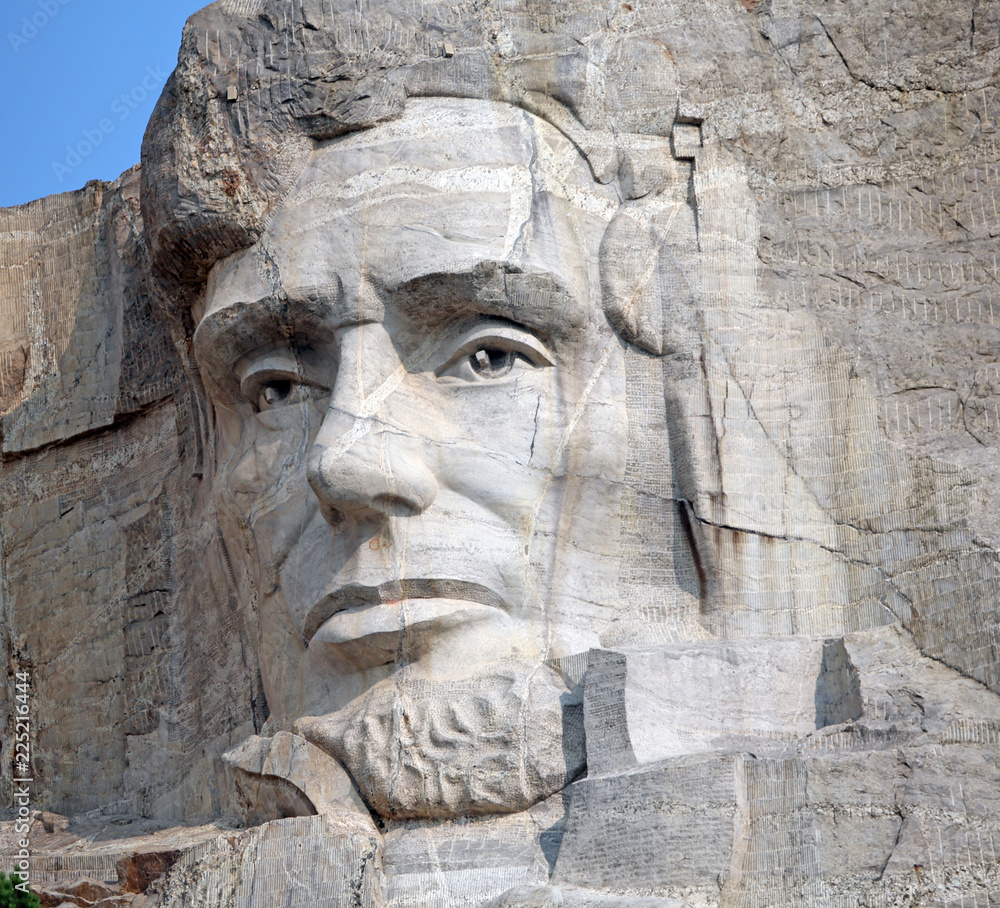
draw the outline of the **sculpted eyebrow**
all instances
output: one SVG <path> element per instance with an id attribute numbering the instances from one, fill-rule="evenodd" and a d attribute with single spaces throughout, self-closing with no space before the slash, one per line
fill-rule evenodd
<path id="1" fill-rule="evenodd" d="M 545 271 L 506 271 L 492 263 L 463 273 L 441 273 L 422 275 L 387 291 L 396 307 L 413 322 L 434 324 L 442 319 L 475 315 L 490 315 L 516 322 L 556 337 L 569 334 L 584 322 L 586 317 L 585 302 L 577 299 L 568 286 L 558 275 Z"/>
<path id="2" fill-rule="evenodd" d="M 248 302 L 236 302 L 207 314 L 197 327 L 194 338 L 194 353 L 200 369 L 222 389 L 234 381 L 232 369 L 241 358 L 267 345 L 282 343 L 317 342 L 333 342 L 334 326 L 330 317 L 330 306 L 320 294 L 296 293 L 294 297 L 286 299 L 270 297 Z"/>
<path id="3" fill-rule="evenodd" d="M 295 291 L 285 299 L 270 297 L 247 302 L 239 301 L 207 314 L 197 328 L 195 341 L 196 347 L 210 341 L 220 343 L 226 352 L 244 354 L 259 346 L 262 340 L 270 342 L 293 338 L 297 335 L 331 337 L 336 326 L 333 317 L 334 307 L 322 293 L 311 294 L 308 289 Z"/>

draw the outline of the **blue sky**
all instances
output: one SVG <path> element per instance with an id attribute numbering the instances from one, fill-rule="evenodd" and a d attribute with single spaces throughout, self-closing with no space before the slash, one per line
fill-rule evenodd
<path id="1" fill-rule="evenodd" d="M 165 80 L 175 66 L 183 24 L 188 16 L 206 4 L 207 0 L 4 0 L 0 12 L 0 121 L 7 124 L 0 151 L 0 206 L 16 205 L 50 194 L 77 189 L 92 179 L 111 180 L 139 160 L 142 135 Z"/>

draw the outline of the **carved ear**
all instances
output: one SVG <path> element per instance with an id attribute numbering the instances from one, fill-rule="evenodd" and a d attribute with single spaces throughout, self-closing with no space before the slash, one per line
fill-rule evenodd
<path id="1" fill-rule="evenodd" d="M 661 356 L 688 346 L 697 340 L 694 292 L 688 279 L 678 266 L 670 247 L 669 236 L 675 223 L 684 221 L 689 213 L 681 210 L 684 203 L 664 204 L 639 202 L 624 207 L 618 212 L 605 231 L 600 250 L 602 296 L 605 313 L 614 328 L 624 340 L 650 353 Z"/>

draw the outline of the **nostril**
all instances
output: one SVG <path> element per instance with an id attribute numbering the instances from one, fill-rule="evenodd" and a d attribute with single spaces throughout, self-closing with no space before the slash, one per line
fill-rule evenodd
<path id="1" fill-rule="evenodd" d="M 320 500 L 320 511 L 327 523 L 334 527 L 338 527 L 346 521 L 346 514 L 335 506 L 325 501 Z"/>

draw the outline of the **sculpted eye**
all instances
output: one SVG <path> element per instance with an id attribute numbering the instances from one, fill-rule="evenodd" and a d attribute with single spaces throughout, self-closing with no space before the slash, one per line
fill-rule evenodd
<path id="1" fill-rule="evenodd" d="M 478 375 L 485 378 L 498 378 L 507 375 L 512 369 L 519 354 L 510 351 L 497 348 L 482 348 L 469 357 L 469 363 L 473 371 Z"/>
<path id="2" fill-rule="evenodd" d="M 327 392 L 303 374 L 303 369 L 298 357 L 290 351 L 279 349 L 255 354 L 236 365 L 240 394 L 252 407 L 259 414 L 308 400 Z"/>
<path id="3" fill-rule="evenodd" d="M 255 405 L 259 412 L 264 411 L 293 402 L 293 398 L 300 397 L 302 386 L 289 378 L 275 377 L 257 382 L 257 387 Z"/>
<path id="4" fill-rule="evenodd" d="M 553 365 L 553 360 L 540 340 L 528 331 L 501 325 L 491 325 L 474 330 L 459 338 L 445 364 L 435 371 L 436 376 L 459 378 L 470 382 L 496 380 L 521 371 L 546 367 Z"/>
<path id="5" fill-rule="evenodd" d="M 241 384 L 241 393 L 253 406 L 256 411 L 261 413 L 308 399 L 315 394 L 317 388 L 298 377 L 287 373 L 264 371 L 250 374 Z"/>

